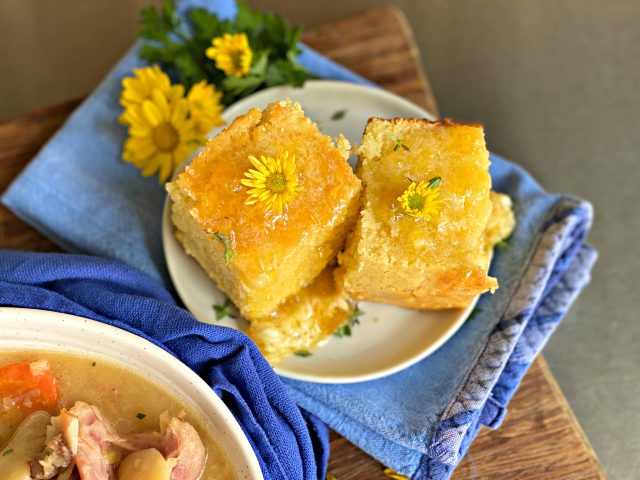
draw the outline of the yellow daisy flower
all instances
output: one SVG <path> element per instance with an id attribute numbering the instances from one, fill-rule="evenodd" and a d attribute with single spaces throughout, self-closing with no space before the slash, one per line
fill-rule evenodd
<path id="1" fill-rule="evenodd" d="M 165 182 L 173 172 L 188 156 L 197 144 L 203 143 L 202 137 L 197 134 L 193 121 L 188 118 L 189 105 L 185 99 L 181 99 L 171 102 L 159 90 L 155 90 L 152 94 L 150 99 L 143 102 L 141 106 L 128 109 L 128 119 L 130 120 L 129 137 L 124 145 L 123 160 L 141 169 L 142 176 L 150 176 L 159 171 L 159 182 Z"/>
<path id="2" fill-rule="evenodd" d="M 279 215 L 300 189 L 295 173 L 296 166 L 294 154 L 290 156 L 286 150 L 280 149 L 275 158 L 261 155 L 260 160 L 253 156 L 249 156 L 249 160 L 256 169 L 249 169 L 244 175 L 248 178 L 240 180 L 242 184 L 252 188 L 246 192 L 250 196 L 244 204 L 253 205 L 259 202 L 264 204 L 265 211 L 272 210 Z"/>
<path id="3" fill-rule="evenodd" d="M 397 200 L 405 213 L 414 218 L 422 218 L 428 220 L 440 213 L 440 205 L 442 201 L 439 197 L 439 192 L 441 180 L 440 177 L 435 177 L 427 182 L 421 181 L 417 183 L 412 181 L 408 188 L 404 192 Z"/>
<path id="4" fill-rule="evenodd" d="M 215 61 L 216 67 L 228 75 L 240 77 L 246 76 L 250 69 L 253 57 L 253 53 L 249 45 L 248 39 L 246 33 L 234 34 L 225 33 L 223 36 L 217 37 L 212 40 L 212 47 L 207 48 L 205 52 L 206 56 Z"/>
<path id="5" fill-rule="evenodd" d="M 126 111 L 132 107 L 140 106 L 146 100 L 151 99 L 153 92 L 158 90 L 172 101 L 184 96 L 184 89 L 182 85 L 176 85 L 172 86 L 169 77 L 156 65 L 135 69 L 133 70 L 134 76 L 122 79 L 122 90 L 120 100 L 120 104 L 125 108 L 125 112 L 120 116 L 119 120 L 126 125 L 131 123 Z"/>
<path id="6" fill-rule="evenodd" d="M 225 123 L 221 116 L 223 106 L 220 102 L 223 93 L 216 91 L 214 86 L 203 80 L 193 85 L 188 93 L 187 98 L 190 110 L 190 115 L 194 122 L 197 132 L 204 135 L 217 126 L 223 125 Z"/>

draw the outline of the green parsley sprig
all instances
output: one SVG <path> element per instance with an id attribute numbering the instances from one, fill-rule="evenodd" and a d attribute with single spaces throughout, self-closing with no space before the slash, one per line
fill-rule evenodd
<path id="1" fill-rule="evenodd" d="M 216 231 L 212 234 L 218 242 L 224 246 L 224 254 L 225 264 L 229 264 L 233 257 L 235 245 L 232 239 L 224 233 Z"/>
<path id="2" fill-rule="evenodd" d="M 354 303 L 352 311 L 348 319 L 339 327 L 335 330 L 334 335 L 340 337 L 351 336 L 352 332 L 352 327 L 360 323 L 358 318 L 364 313 L 359 307 L 357 303 Z"/>
<path id="3" fill-rule="evenodd" d="M 225 318 L 229 318 L 236 319 L 238 315 L 235 310 L 233 303 L 227 298 L 222 306 L 217 304 L 213 306 L 215 313 L 217 322 Z"/>
<path id="4" fill-rule="evenodd" d="M 216 89 L 223 92 L 222 104 L 227 105 L 261 88 L 285 84 L 300 86 L 308 79 L 314 77 L 296 61 L 300 51 L 298 45 L 301 31 L 299 27 L 291 27 L 280 17 L 272 13 L 263 13 L 238 2 L 238 11 L 234 20 L 223 19 L 203 8 L 193 8 L 187 12 L 184 20 L 179 17 L 171 1 L 165 0 L 161 9 L 149 7 L 142 10 L 139 36 L 145 41 L 139 52 L 140 58 L 151 63 L 157 63 L 188 89 L 195 83 L 205 80 L 216 85 Z M 253 53 L 253 61 L 249 73 L 244 77 L 229 76 L 217 68 L 214 61 L 206 57 L 205 52 L 211 45 L 212 39 L 226 34 L 246 33 Z"/>
<path id="5" fill-rule="evenodd" d="M 391 139 L 394 143 L 393 151 L 395 152 L 400 149 L 402 148 L 406 151 L 410 151 L 410 148 L 405 144 L 404 143 L 402 139 L 393 134 L 392 133 L 391 138 Z"/>

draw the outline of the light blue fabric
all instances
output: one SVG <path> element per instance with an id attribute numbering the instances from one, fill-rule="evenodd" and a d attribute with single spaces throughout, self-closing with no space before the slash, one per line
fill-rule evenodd
<path id="1" fill-rule="evenodd" d="M 547 340 L 588 278 L 596 253 L 583 242 L 591 222 L 591 205 L 576 198 L 546 194 L 524 170 L 494 155 L 491 170 L 495 189 L 508 193 L 513 199 L 519 223 L 506 251 L 497 250 L 491 270 L 502 285 L 495 295 L 485 295 L 478 304 L 479 310 L 443 348 L 410 369 L 381 380 L 353 385 L 322 385 L 286 380 L 289 390 L 301 406 L 325 420 L 330 426 L 393 469 L 420 478 L 447 479 L 482 424 L 495 428 L 500 424 L 507 404 L 528 366 Z M 162 254 L 160 227 L 164 191 L 155 181 L 141 178 L 136 168 L 119 161 L 126 130 L 116 122 L 121 79 L 138 65 L 136 44 L 5 193 L 1 201 L 21 218 L 69 251 L 90 253 L 124 261 L 163 281 L 168 282 Z M 370 83 L 305 47 L 300 62 L 321 77 L 361 83 Z M 205 5 L 224 15 L 233 15 L 235 8 L 232 0 L 211 2 L 191 0 L 181 2 L 179 9 Z"/>

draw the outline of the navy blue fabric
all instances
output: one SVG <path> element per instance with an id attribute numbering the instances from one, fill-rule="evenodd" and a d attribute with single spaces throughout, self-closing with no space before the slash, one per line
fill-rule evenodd
<path id="1" fill-rule="evenodd" d="M 188 312 L 176 305 L 171 295 L 156 281 L 135 269 L 118 262 L 83 255 L 27 253 L 0 249 L 0 305 L 41 309 L 83 316 L 126 330 L 147 339 L 175 356 L 206 380 L 229 408 L 237 419 L 255 451 L 266 479 L 314 480 L 324 478 L 328 455 L 328 431 L 325 425 L 307 412 L 301 412 L 287 393 L 284 386 L 251 340 L 236 330 L 199 322 Z"/>

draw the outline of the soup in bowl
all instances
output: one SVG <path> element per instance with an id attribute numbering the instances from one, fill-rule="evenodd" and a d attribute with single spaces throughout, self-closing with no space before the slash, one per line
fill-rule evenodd
<path id="1" fill-rule="evenodd" d="M 258 462 L 244 434 L 228 409 L 205 382 L 187 367 L 169 354 L 146 340 L 120 329 L 79 317 L 37 310 L 0 308 L 0 470 L 3 480 L 57 479 L 62 480 L 202 480 L 262 478 Z"/>

